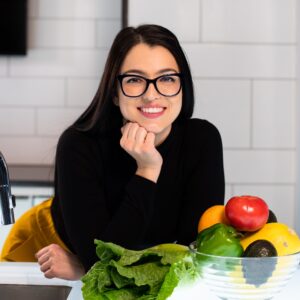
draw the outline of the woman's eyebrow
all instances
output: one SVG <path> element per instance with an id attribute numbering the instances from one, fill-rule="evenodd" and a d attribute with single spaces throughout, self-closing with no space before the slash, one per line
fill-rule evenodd
<path id="1" fill-rule="evenodd" d="M 135 74 L 144 75 L 145 77 L 146 73 L 140 70 L 136 69 L 131 69 L 127 70 L 121 73 L 124 74 L 129 74 L 133 73 Z"/>
<path id="2" fill-rule="evenodd" d="M 124 74 L 132 74 L 130 73 L 138 74 L 143 76 L 147 76 L 148 74 L 145 72 L 141 70 L 137 69 L 131 69 L 127 70 L 121 73 Z M 178 73 L 179 71 L 175 69 L 171 68 L 164 68 L 166 69 L 162 69 L 156 72 L 155 74 L 160 75 L 158 74 L 171 73 L 169 72 L 174 73 Z"/>
<path id="3" fill-rule="evenodd" d="M 158 74 L 165 73 L 170 73 L 170 72 L 174 73 L 178 73 L 179 71 L 175 69 L 171 68 L 167 68 L 160 70 L 156 73 Z"/>

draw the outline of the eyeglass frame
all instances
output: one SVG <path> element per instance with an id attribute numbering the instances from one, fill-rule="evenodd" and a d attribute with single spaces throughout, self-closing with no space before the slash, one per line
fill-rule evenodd
<path id="1" fill-rule="evenodd" d="M 122 92 L 126 97 L 135 98 L 139 97 L 145 94 L 148 89 L 150 84 L 152 83 L 154 86 L 156 91 L 161 95 L 165 97 L 173 97 L 177 95 L 178 95 L 182 88 L 182 77 L 183 77 L 182 73 L 172 73 L 170 74 L 164 74 L 157 77 L 153 79 L 149 79 L 144 77 L 140 75 L 130 74 L 120 74 L 117 76 Z M 158 89 L 157 84 L 156 85 L 157 80 L 166 76 L 175 76 L 179 77 L 180 82 L 180 86 L 179 90 L 175 94 L 169 95 L 162 94 Z M 136 96 L 130 96 L 125 93 L 123 87 L 123 79 L 127 77 L 136 77 L 141 78 L 146 81 L 146 83 L 145 90 L 140 94 Z"/>

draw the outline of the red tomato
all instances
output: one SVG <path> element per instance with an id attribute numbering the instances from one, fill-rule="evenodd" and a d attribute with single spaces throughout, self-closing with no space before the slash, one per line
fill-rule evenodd
<path id="1" fill-rule="evenodd" d="M 225 206 L 225 213 L 228 220 L 230 224 L 238 230 L 243 231 L 255 231 L 263 227 L 266 223 L 268 219 L 269 214 L 269 210 L 268 206 L 264 200 L 258 197 L 254 196 L 245 195 L 243 196 L 237 196 L 233 197 L 229 200 Z"/>

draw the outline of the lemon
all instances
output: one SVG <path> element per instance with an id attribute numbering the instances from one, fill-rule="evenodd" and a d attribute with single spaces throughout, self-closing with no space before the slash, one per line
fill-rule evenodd
<path id="1" fill-rule="evenodd" d="M 245 250 L 249 244 L 257 240 L 262 239 L 267 240 L 273 244 L 276 249 L 279 256 L 292 254 L 300 251 L 300 240 L 298 236 L 294 230 L 290 228 L 286 225 L 282 223 L 267 223 L 259 230 L 253 233 L 247 233 L 241 240 L 241 244 Z"/>

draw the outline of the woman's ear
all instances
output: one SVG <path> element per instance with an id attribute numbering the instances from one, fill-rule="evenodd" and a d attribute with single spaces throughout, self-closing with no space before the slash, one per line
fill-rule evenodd
<path id="1" fill-rule="evenodd" d="M 113 103 L 117 106 L 119 106 L 119 98 L 116 96 L 114 96 L 113 99 Z"/>

